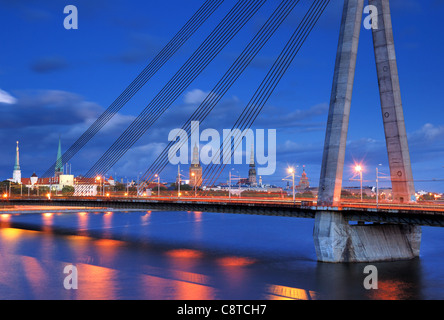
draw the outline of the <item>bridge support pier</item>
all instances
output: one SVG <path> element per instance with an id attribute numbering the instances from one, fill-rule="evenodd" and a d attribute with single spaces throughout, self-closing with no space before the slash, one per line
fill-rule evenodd
<path id="1" fill-rule="evenodd" d="M 340 212 L 328 211 L 316 212 L 315 224 L 313 235 L 317 257 L 320 262 L 338 263 L 357 262 L 369 262 L 386 261 L 409 260 L 419 256 L 422 232 L 420 226 L 389 224 L 365 224 L 351 225 L 344 218 Z"/>

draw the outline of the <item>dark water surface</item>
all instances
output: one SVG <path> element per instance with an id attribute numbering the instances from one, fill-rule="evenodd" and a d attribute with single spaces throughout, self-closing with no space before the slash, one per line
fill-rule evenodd
<path id="1" fill-rule="evenodd" d="M 0 244 L 0 299 L 227 299 L 231 300 L 244 299 L 301 299 L 305 300 L 322 299 L 444 299 L 444 229 L 424 227 L 420 259 L 410 261 L 372 264 L 378 268 L 379 290 L 366 290 L 363 285 L 366 275 L 362 272 L 367 264 L 326 264 L 317 262 L 312 237 L 314 220 L 294 218 L 191 212 L 89 212 L 65 213 L 49 212 L 45 214 L 1 215 Z M 78 269 L 78 290 L 64 289 L 64 267 L 72 264 Z"/>

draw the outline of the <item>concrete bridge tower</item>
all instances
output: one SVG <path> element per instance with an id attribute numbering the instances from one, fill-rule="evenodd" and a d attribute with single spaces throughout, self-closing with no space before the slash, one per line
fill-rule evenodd
<path id="1" fill-rule="evenodd" d="M 358 47 L 364 6 L 364 0 L 345 0 L 336 60 L 324 150 L 318 196 L 318 206 L 335 207 L 340 204 L 345 153 Z M 369 4 L 377 9 L 378 21 L 372 28 L 373 41 L 385 133 L 394 201 L 407 202 L 411 200 L 415 193 L 402 106 L 391 19 L 389 0 L 369 0 Z M 365 225 L 351 226 L 343 218 L 338 210 L 328 212 L 319 212 L 316 217 L 314 233 L 315 246 L 319 261 L 333 262 L 368 261 L 409 259 L 419 255 L 421 232 L 420 227 L 377 225 Z"/>

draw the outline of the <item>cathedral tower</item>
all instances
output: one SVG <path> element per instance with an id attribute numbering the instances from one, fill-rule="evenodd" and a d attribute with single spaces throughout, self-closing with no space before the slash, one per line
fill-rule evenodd
<path id="1" fill-rule="evenodd" d="M 16 157 L 15 164 L 13 172 L 13 178 L 12 180 L 13 182 L 21 184 L 21 170 L 19 160 L 19 142 L 17 141 L 16 153 Z"/>

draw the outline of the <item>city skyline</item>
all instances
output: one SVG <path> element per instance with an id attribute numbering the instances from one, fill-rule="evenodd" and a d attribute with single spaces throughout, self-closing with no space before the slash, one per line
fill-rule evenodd
<path id="1" fill-rule="evenodd" d="M 444 40 L 441 23 L 444 0 L 173 0 L 165 1 L 119 0 L 21 1 L 0 0 L 3 48 L 0 52 L 0 224 L 0 299 L 44 300 L 168 300 L 167 308 L 155 302 L 165 316 L 229 316 L 277 318 L 296 309 L 293 300 L 435 300 L 444 297 L 444 134 L 444 76 Z M 277 300 L 287 300 L 288 311 L 275 304 Z"/>

